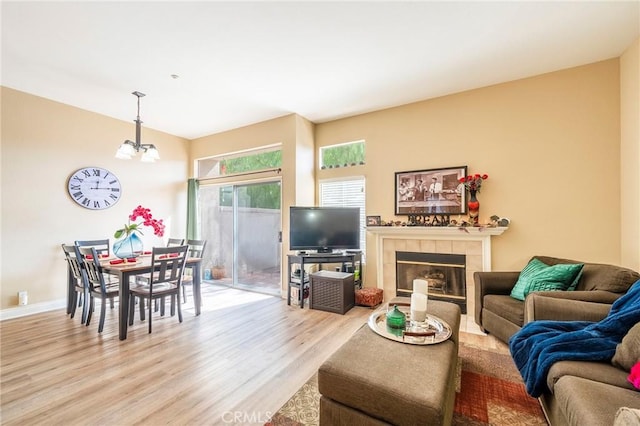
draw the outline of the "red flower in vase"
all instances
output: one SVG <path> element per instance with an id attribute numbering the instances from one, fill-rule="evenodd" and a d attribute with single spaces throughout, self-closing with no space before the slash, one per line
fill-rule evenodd
<path id="1" fill-rule="evenodd" d="M 459 178 L 459 182 L 462 183 L 469 192 L 480 192 L 480 189 L 484 180 L 488 179 L 488 174 L 474 174 L 476 175 L 471 175 L 464 177 Z"/>
<path id="2" fill-rule="evenodd" d="M 154 228 L 154 235 L 161 237 L 164 235 L 165 226 L 162 219 L 154 219 L 151 213 L 150 209 L 139 206 L 137 206 L 129 217 L 129 223 L 125 224 L 123 228 L 117 230 L 114 235 L 115 238 L 119 238 L 124 235 L 128 236 L 135 232 L 140 232 L 142 235 L 141 226 L 148 226 Z M 144 220 L 140 223 L 135 223 L 138 218 L 142 218 Z"/>

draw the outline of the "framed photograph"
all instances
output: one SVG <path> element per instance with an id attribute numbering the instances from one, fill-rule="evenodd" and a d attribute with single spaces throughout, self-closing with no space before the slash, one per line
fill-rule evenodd
<path id="1" fill-rule="evenodd" d="M 366 222 L 367 226 L 380 226 L 381 224 L 381 216 L 367 216 L 366 218 Z"/>
<path id="2" fill-rule="evenodd" d="M 395 173 L 395 215 L 458 215 L 467 213 L 466 191 L 464 185 L 458 180 L 467 175 L 467 166 L 436 169 L 415 170 Z"/>

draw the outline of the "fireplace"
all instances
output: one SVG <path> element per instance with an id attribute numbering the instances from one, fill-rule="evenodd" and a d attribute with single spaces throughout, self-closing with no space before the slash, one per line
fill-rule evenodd
<path id="1" fill-rule="evenodd" d="M 474 312 L 474 287 L 473 274 L 477 271 L 491 271 L 491 239 L 501 234 L 509 228 L 504 227 L 488 228 L 472 227 L 468 228 L 417 226 L 408 227 L 385 226 L 372 226 L 367 228 L 367 232 L 375 238 L 375 255 L 368 258 L 371 269 L 375 270 L 375 286 L 384 290 L 384 302 L 388 301 L 397 295 L 396 280 L 396 252 L 414 252 L 464 255 L 465 259 L 466 306 L 467 312 Z"/>
<path id="2" fill-rule="evenodd" d="M 465 270 L 466 260 L 465 254 L 449 254 L 414 252 L 396 251 L 396 295 L 401 296 L 410 296 L 413 290 L 413 279 L 424 279 L 428 285 L 428 294 L 430 299 L 448 301 L 459 305 L 463 314 L 467 311 L 466 296 L 466 274 Z"/>

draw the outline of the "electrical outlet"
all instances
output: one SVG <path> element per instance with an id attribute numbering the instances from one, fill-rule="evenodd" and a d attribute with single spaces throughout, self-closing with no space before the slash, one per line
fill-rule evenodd
<path id="1" fill-rule="evenodd" d="M 26 291 L 21 291 L 19 292 L 18 293 L 18 303 L 23 306 L 28 304 L 28 292 Z"/>

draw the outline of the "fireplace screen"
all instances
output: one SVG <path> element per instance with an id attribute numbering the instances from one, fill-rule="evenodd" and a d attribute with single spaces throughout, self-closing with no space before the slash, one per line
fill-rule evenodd
<path id="1" fill-rule="evenodd" d="M 410 296 L 413 290 L 413 279 L 422 279 L 428 282 L 428 295 L 430 299 L 447 301 L 460 305 L 462 313 L 466 313 L 466 290 L 465 255 L 410 252 L 396 252 L 396 290 L 398 296 Z"/>

